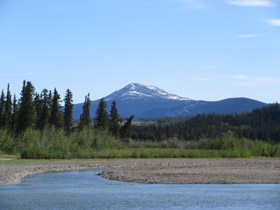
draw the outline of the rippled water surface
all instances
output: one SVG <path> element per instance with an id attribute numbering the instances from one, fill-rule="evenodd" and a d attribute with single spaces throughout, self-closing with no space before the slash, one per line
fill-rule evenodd
<path id="1" fill-rule="evenodd" d="M 72 172 L 66 172 L 41 174 L 26 178 L 18 185 L 4 186 L 0 186 L 0 209 L 10 210 L 39 209 L 49 209 L 53 210 L 60 209 L 117 209 L 121 210 L 128 209 L 190 209 L 194 210 L 201 209 L 244 209 L 248 210 L 253 209 L 280 209 L 280 185 L 170 185 L 160 184 L 159 185 L 127 183 L 107 180 L 97 175 L 99 171 L 74 171 Z"/>

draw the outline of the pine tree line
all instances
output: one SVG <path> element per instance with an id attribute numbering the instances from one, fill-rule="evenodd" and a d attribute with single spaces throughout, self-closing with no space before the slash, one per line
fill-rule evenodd
<path id="1" fill-rule="evenodd" d="M 2 90 L 0 100 L 0 128 L 11 129 L 13 129 L 16 115 L 17 109 L 16 100 L 16 96 L 14 96 L 14 101 L 12 104 L 12 99 L 10 91 L 10 87 L 9 84 L 8 84 L 6 96 L 5 95 L 4 90 Z"/>
<path id="2" fill-rule="evenodd" d="M 195 140 L 197 141 L 201 139 L 210 139 L 221 138 L 224 134 L 231 133 L 238 138 L 243 138 L 243 137 L 254 140 L 259 140 L 277 143 L 280 143 L 280 104 L 272 104 L 252 111 L 239 114 L 201 114 L 191 117 L 158 119 L 158 124 L 155 124 L 143 126 L 132 126 L 132 139 L 141 140 L 160 141 L 170 139 L 177 139 L 189 141 Z"/>
<path id="3" fill-rule="evenodd" d="M 131 134 L 131 130 L 132 120 L 134 118 L 133 114 L 121 127 L 122 122 L 117 110 L 116 101 L 113 101 L 111 106 L 110 115 L 108 114 L 107 109 L 107 104 L 103 97 L 99 103 L 98 107 L 95 114 L 96 114 L 96 118 L 95 118 L 92 126 L 92 122 L 90 118 L 90 104 L 91 106 L 90 94 L 89 94 L 85 97 L 85 101 L 83 107 L 83 112 L 80 117 L 79 128 L 81 130 L 92 127 L 99 130 L 107 130 L 111 133 L 110 134 L 125 141 L 126 141 L 130 138 Z"/>
<path id="4" fill-rule="evenodd" d="M 67 121 L 70 117 L 72 123 L 72 108 L 69 113 L 65 108 L 64 116 L 65 120 L 62 119 L 63 114 L 61 111 L 60 96 L 55 88 L 53 93 L 44 88 L 40 94 L 35 92 L 35 88 L 30 81 L 24 81 L 22 89 L 20 94 L 20 98 L 17 102 L 16 96 L 12 99 L 10 91 L 10 86 L 8 85 L 6 96 L 3 90 L 1 94 L 0 111 L 0 129 L 7 129 L 10 133 L 17 134 L 24 132 L 28 128 L 35 128 L 40 130 L 44 130 L 46 128 L 54 126 L 56 128 L 62 128 L 65 123 L 65 127 L 68 126 Z M 66 90 L 69 91 L 71 94 L 71 90 Z"/>
<path id="5" fill-rule="evenodd" d="M 12 101 L 10 90 L 10 85 L 8 84 L 6 95 L 2 89 L 0 100 L 0 129 L 6 129 L 11 135 L 23 133 L 27 128 L 34 128 L 42 131 L 48 128 L 62 129 L 63 128 L 67 134 L 69 134 L 76 129 L 82 130 L 85 129 L 90 129 L 107 130 L 114 136 L 118 138 L 127 139 L 130 137 L 130 129 L 133 116 L 131 116 L 125 124 L 121 127 L 121 120 L 116 105 L 115 101 L 112 103 L 110 115 L 106 111 L 107 106 L 106 101 L 102 98 L 99 103 L 94 122 L 93 124 L 90 118 L 90 105 L 91 107 L 90 93 L 85 97 L 85 101 L 83 107 L 83 111 L 80 116 L 80 120 L 77 127 L 73 125 L 73 95 L 69 88 L 67 90 L 64 99 L 64 109 L 62 112 L 61 99 L 60 95 L 55 87 L 53 92 L 44 88 L 40 94 L 35 92 L 35 88 L 30 81 L 24 81 L 18 102 L 15 95 Z"/>

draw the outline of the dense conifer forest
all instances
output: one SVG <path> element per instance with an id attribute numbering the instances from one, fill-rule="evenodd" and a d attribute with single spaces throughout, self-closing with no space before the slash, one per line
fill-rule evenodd
<path id="1" fill-rule="evenodd" d="M 133 117 L 132 115 L 123 126 L 119 126 L 122 122 L 118 113 L 115 100 L 112 104 L 110 115 L 106 112 L 107 105 L 105 100 L 101 98 L 94 120 L 90 119 L 90 104 L 91 106 L 90 93 L 86 96 L 79 122 L 73 123 L 73 95 L 69 88 L 65 94 L 63 108 L 61 102 L 61 97 L 56 89 L 52 90 L 43 89 L 40 94 L 35 92 L 35 88 L 30 81 L 24 81 L 19 100 L 15 96 L 12 98 L 10 91 L 10 86 L 8 85 L 6 94 L 2 89 L 0 101 L 0 153 L 8 153 L 6 154 L 20 153 L 23 158 L 59 158 L 82 157 L 92 157 L 92 153 L 91 149 L 96 149 L 120 144 L 123 142 L 127 142 L 130 137 L 130 130 Z"/>
<path id="2" fill-rule="evenodd" d="M 272 104 L 262 108 L 256 109 L 251 112 L 247 112 L 240 114 L 201 114 L 193 117 L 179 118 L 166 118 L 146 120 L 146 122 L 150 122 L 150 125 L 142 126 L 133 126 L 133 130 L 132 139 L 145 140 L 160 141 L 174 138 L 188 141 L 193 140 L 197 141 L 201 139 L 210 139 L 222 137 L 225 134 L 231 134 L 238 138 L 245 137 L 254 140 L 261 140 L 267 142 L 280 143 L 280 104 Z"/>
<path id="3" fill-rule="evenodd" d="M 2 90 L 0 100 L 0 154 L 16 154 L 23 158 L 43 159 L 88 158 L 180 158 L 203 157 L 248 157 L 257 156 L 280 157 L 280 104 L 275 104 L 242 114 L 208 114 L 182 118 L 166 118 L 147 120 L 142 120 L 144 124 L 132 126 L 134 117 L 132 116 L 127 119 L 120 119 L 115 100 L 111 105 L 109 114 L 107 110 L 107 104 L 105 100 L 101 99 L 93 120 L 90 118 L 91 106 L 90 94 L 86 95 L 83 107 L 83 111 L 78 122 L 73 122 L 73 94 L 68 88 L 63 99 L 56 89 L 52 91 L 44 89 L 38 94 L 30 81 L 24 81 L 19 100 L 11 95 L 9 84 L 6 91 Z"/>

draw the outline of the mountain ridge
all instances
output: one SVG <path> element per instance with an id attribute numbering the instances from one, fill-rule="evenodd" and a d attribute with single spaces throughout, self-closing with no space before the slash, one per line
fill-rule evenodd
<path id="1" fill-rule="evenodd" d="M 178 96 L 174 94 L 171 94 L 157 87 L 153 86 L 148 86 L 138 83 L 130 83 L 130 84 L 119 90 L 112 93 L 104 98 L 105 100 L 109 100 L 112 98 L 120 98 L 125 99 L 129 98 L 131 99 L 147 97 L 152 97 L 170 100 L 183 100 L 181 101 L 191 100 L 191 99 L 183 97 Z M 120 96 L 121 94 L 121 98 Z"/>
<path id="2" fill-rule="evenodd" d="M 239 113 L 252 110 L 267 105 L 265 103 L 252 99 L 242 97 L 238 98 L 230 98 L 217 101 L 213 101 L 195 100 L 169 93 L 155 86 L 148 86 L 138 83 L 130 83 L 125 87 L 110 94 L 103 99 L 107 102 L 107 109 L 110 110 L 112 101 L 116 101 L 118 110 L 121 117 L 129 117 L 130 115 L 134 115 L 136 119 L 143 118 L 175 117 L 184 116 L 191 116 L 204 113 L 226 113 L 224 114 L 233 113 Z M 73 113 L 73 119 L 78 121 L 82 110 L 83 103 L 74 104 Z M 91 117 L 94 118 L 99 101 L 100 100 L 93 100 L 91 106 Z"/>

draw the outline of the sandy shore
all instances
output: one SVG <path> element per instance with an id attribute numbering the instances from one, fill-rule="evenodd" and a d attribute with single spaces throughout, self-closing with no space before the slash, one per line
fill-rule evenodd
<path id="1" fill-rule="evenodd" d="M 8 185 L 20 183 L 21 179 L 26 176 L 40 173 L 66 171 L 79 170 L 102 169 L 107 169 L 99 173 L 105 178 L 122 181 L 144 183 L 186 184 L 280 184 L 280 159 L 140 159 L 132 160 L 112 160 L 70 161 L 40 162 L 16 163 L 0 163 L 0 185 Z"/>

